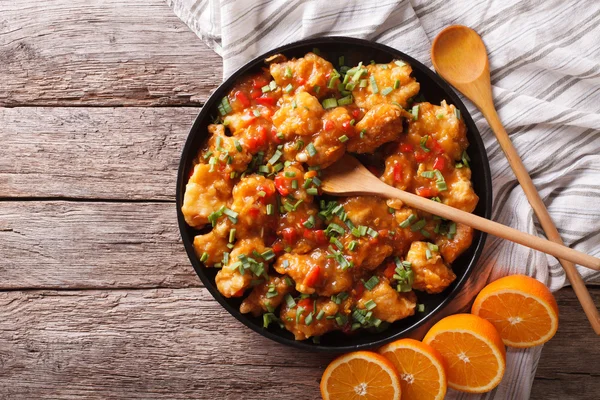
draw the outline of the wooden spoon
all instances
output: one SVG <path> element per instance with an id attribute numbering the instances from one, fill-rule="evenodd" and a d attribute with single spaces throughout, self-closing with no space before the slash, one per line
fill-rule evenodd
<path id="1" fill-rule="evenodd" d="M 562 245 L 520 231 L 515 229 L 478 216 L 398 189 L 386 184 L 372 174 L 356 159 L 349 155 L 345 155 L 341 160 L 324 170 L 321 188 L 326 193 L 333 195 L 373 195 L 399 199 L 410 206 L 447 219 L 464 224 L 473 228 L 540 251 L 551 255 L 569 260 L 595 270 L 600 270 L 600 259 L 594 257 Z"/>
<path id="2" fill-rule="evenodd" d="M 543 229 L 549 239 L 553 242 L 563 245 L 562 239 L 518 154 L 501 123 L 494 106 L 490 81 L 489 62 L 484 44 L 480 36 L 473 30 L 464 26 L 455 25 L 442 30 L 434 40 L 431 51 L 431 57 L 436 71 L 447 81 L 467 97 L 479 108 L 491 127 Z M 600 335 L 600 315 L 584 283 L 573 262 L 588 266 L 574 259 L 553 254 L 557 256 L 596 334 Z"/>

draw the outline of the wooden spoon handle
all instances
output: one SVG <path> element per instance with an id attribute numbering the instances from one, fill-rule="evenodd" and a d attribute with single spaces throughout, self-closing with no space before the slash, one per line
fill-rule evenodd
<path id="1" fill-rule="evenodd" d="M 389 198 L 397 198 L 410 206 L 450 220 L 464 224 L 473 228 L 540 251 L 554 256 L 558 258 L 563 258 L 595 270 L 600 270 L 600 259 L 594 257 L 570 248 L 520 231 L 498 223 L 458 209 L 397 189 L 383 183 L 377 186 L 377 191 L 382 195 Z"/>
<path id="2" fill-rule="evenodd" d="M 548 211 L 532 181 L 530 176 L 504 128 L 493 106 L 491 107 L 482 107 L 481 110 L 490 125 L 518 180 L 548 239 L 555 243 L 562 245 L 564 244 L 560 235 L 548 212 Z M 581 304 L 584 311 L 596 334 L 600 335 L 600 314 L 582 278 L 573 262 L 586 266 L 585 264 L 562 256 L 555 255 L 559 260 L 572 287 Z"/>

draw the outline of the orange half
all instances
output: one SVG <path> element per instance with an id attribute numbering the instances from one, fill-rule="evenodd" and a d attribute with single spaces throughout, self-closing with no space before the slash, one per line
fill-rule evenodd
<path id="1" fill-rule="evenodd" d="M 520 348 L 532 347 L 545 343 L 554 336 L 558 328 L 558 308 L 555 298 L 545 285 L 533 278 L 522 275 L 514 275 L 502 278 L 493 282 L 485 287 L 476 298 L 472 308 L 472 313 L 481 317 L 492 323 L 500 333 L 504 343 L 508 346 Z"/>
<path id="2" fill-rule="evenodd" d="M 340 356 L 330 363 L 323 374 L 320 387 L 323 400 L 401 400 L 401 388 L 397 372 L 392 363 L 384 357 L 376 353 L 365 351 L 359 351 Z"/>
<path id="3" fill-rule="evenodd" d="M 491 390 L 499 384 L 504 374 L 506 363 L 505 347 L 499 333 L 491 323 L 480 317 L 469 314 L 457 314 L 442 319 L 431 328 L 423 340 L 440 353 L 445 362 L 448 382 L 448 386 L 456 390 L 472 393 L 483 393 Z"/>
<path id="4" fill-rule="evenodd" d="M 384 346 L 378 352 L 392 362 L 399 374 L 403 400 L 443 400 L 445 396 L 447 388 L 446 376 L 444 362 L 440 354 L 430 346 L 422 342 L 411 339 L 401 339 Z"/>

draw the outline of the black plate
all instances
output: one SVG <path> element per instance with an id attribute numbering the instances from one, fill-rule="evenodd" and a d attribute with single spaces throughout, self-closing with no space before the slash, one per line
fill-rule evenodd
<path id="1" fill-rule="evenodd" d="M 212 268 L 204 268 L 193 250 L 193 239 L 199 232 L 186 225 L 181 209 L 186 183 L 195 158 L 208 135 L 207 128 L 217 114 L 217 105 L 239 78 L 249 72 L 257 72 L 264 64 L 264 59 L 279 52 L 289 57 L 302 57 L 316 46 L 328 60 L 336 66 L 339 56 L 345 56 L 345 65 L 356 65 L 360 61 L 367 63 L 373 60 L 378 63 L 387 63 L 394 59 L 404 60 L 413 67 L 413 74 L 421 86 L 421 93 L 427 101 L 438 105 L 443 99 L 459 108 L 468 130 L 467 136 L 470 143 L 468 150 L 471 161 L 473 187 L 480 199 L 475 214 L 486 218 L 490 218 L 492 197 L 491 178 L 486 151 L 477 128 L 464 105 L 448 84 L 420 62 L 401 52 L 387 46 L 365 40 L 343 37 L 324 37 L 305 40 L 283 46 L 268 52 L 246 64 L 220 85 L 208 100 L 193 124 L 182 154 L 179 168 L 176 194 L 178 221 L 183 242 L 189 258 L 196 272 L 208 290 L 221 305 L 243 324 L 264 336 L 281 343 L 303 349 L 332 352 L 345 352 L 376 347 L 405 336 L 420 326 L 449 303 L 459 291 L 475 266 L 484 246 L 486 234 L 476 231 L 472 246 L 451 265 L 458 278 L 442 293 L 433 295 L 417 292 L 418 302 L 425 304 L 426 312 L 393 323 L 386 331 L 378 333 L 364 332 L 348 335 L 337 332 L 328 333 L 321 338 L 320 344 L 314 344 L 311 340 L 295 341 L 291 332 L 271 326 L 268 330 L 262 327 L 262 319 L 239 313 L 240 299 L 227 299 L 218 292 L 214 280 L 217 270 Z"/>

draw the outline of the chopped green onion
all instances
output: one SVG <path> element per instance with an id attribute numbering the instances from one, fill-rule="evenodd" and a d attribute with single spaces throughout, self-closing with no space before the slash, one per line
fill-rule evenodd
<path id="1" fill-rule="evenodd" d="M 293 85 L 291 83 L 287 85 L 284 89 L 284 90 L 286 93 L 290 93 L 293 89 Z"/>
<path id="2" fill-rule="evenodd" d="M 243 149 L 240 143 L 236 138 L 234 141 L 235 146 L 238 151 L 238 152 L 242 152 L 243 150 Z"/>
<path id="3" fill-rule="evenodd" d="M 331 244 L 332 243 L 341 250 L 343 250 L 343 245 L 336 237 L 332 236 L 330 239 Z"/>
<path id="4" fill-rule="evenodd" d="M 356 85 L 356 84 L 352 82 L 345 84 L 345 89 L 348 91 L 353 91 L 355 89 Z"/>
<path id="5" fill-rule="evenodd" d="M 313 88 L 313 89 L 315 93 L 315 94 L 319 94 L 320 90 L 320 86 L 319 85 L 315 85 Z"/>
<path id="6" fill-rule="evenodd" d="M 352 229 L 351 231 L 354 236 L 359 237 L 366 235 L 368 228 L 365 226 L 361 225 L 361 226 L 353 228 Z"/>
<path id="7" fill-rule="evenodd" d="M 395 80 L 395 82 L 393 88 L 394 89 L 399 89 L 400 85 L 400 80 Z"/>
<path id="8" fill-rule="evenodd" d="M 307 324 L 307 326 L 311 324 L 313 320 L 313 314 L 311 313 L 307 316 L 306 315 L 304 322 L 306 326 Z"/>
<path id="9" fill-rule="evenodd" d="M 230 174 L 230 179 L 235 179 L 237 175 L 237 172 L 236 171 L 232 171 Z"/>
<path id="10" fill-rule="evenodd" d="M 284 77 L 290 79 L 288 78 L 292 78 L 293 74 L 292 76 L 292 71 L 290 67 L 288 66 L 285 68 Z"/>
<path id="11" fill-rule="evenodd" d="M 262 191 L 260 191 L 256 194 L 260 197 L 264 197 L 266 196 L 266 192 L 261 190 Z"/>
<path id="12" fill-rule="evenodd" d="M 386 96 L 394 90 L 390 87 L 385 87 L 387 88 L 384 88 L 381 92 L 382 95 Z"/>
<path id="13" fill-rule="evenodd" d="M 267 204 L 266 209 L 266 214 L 268 215 L 272 215 L 273 213 L 273 205 L 271 204 Z"/>
<path id="14" fill-rule="evenodd" d="M 230 230 L 229 235 L 229 243 L 233 243 L 235 239 L 236 233 L 236 229 L 234 228 Z"/>
<path id="15" fill-rule="evenodd" d="M 432 258 L 432 254 L 430 249 L 428 247 L 426 250 L 426 259 L 428 260 Z"/>
<path id="16" fill-rule="evenodd" d="M 378 305 L 372 300 L 368 300 L 364 305 L 367 310 L 373 310 Z"/>
<path id="17" fill-rule="evenodd" d="M 206 252 L 203 252 L 203 253 L 200 259 L 201 262 L 206 262 L 208 260 L 209 256 L 210 255 Z"/>
<path id="18" fill-rule="evenodd" d="M 442 113 L 438 113 L 437 115 L 436 113 L 436 118 L 439 119 L 443 119 L 445 115 Z"/>
<path id="19" fill-rule="evenodd" d="M 343 66 L 344 64 L 345 59 L 344 56 L 340 56 L 338 60 L 339 64 L 339 66 Z"/>
<path id="20" fill-rule="evenodd" d="M 224 214 L 229 217 L 229 218 L 233 223 L 237 223 L 237 221 L 238 213 L 230 209 L 226 208 L 225 208 L 223 212 L 223 214 Z"/>
<path id="21" fill-rule="evenodd" d="M 269 167 L 266 165 L 260 165 L 258 168 L 258 172 L 264 173 L 268 174 L 270 171 Z"/>
<path id="22" fill-rule="evenodd" d="M 405 66 L 406 64 L 405 62 L 398 60 L 394 61 L 395 64 L 400 67 Z"/>
<path id="23" fill-rule="evenodd" d="M 427 231 L 425 229 L 421 229 L 420 232 L 424 237 L 429 238 L 431 237 L 431 234 Z"/>
<path id="24" fill-rule="evenodd" d="M 457 108 L 455 108 L 455 115 L 458 120 L 462 119 L 461 118 L 461 113 L 459 109 Z"/>
<path id="25" fill-rule="evenodd" d="M 335 223 L 330 223 L 326 229 L 326 231 L 325 233 L 329 236 L 333 234 L 331 233 L 336 233 L 340 235 L 343 235 L 345 231 L 343 227 Z"/>
<path id="26" fill-rule="evenodd" d="M 417 312 L 424 312 L 425 310 L 425 305 L 423 304 L 417 304 Z"/>
<path id="27" fill-rule="evenodd" d="M 316 315 L 316 319 L 319 320 L 321 320 L 324 316 L 325 314 L 324 310 L 320 310 L 318 314 Z"/>
<path id="28" fill-rule="evenodd" d="M 379 92 L 379 91 L 374 75 L 371 75 L 369 79 L 370 79 L 371 88 L 373 93 L 376 94 Z"/>
<path id="29" fill-rule="evenodd" d="M 323 100 L 322 105 L 324 109 L 328 109 L 337 107 L 338 103 L 338 101 L 334 98 L 328 98 Z"/>
<path id="30" fill-rule="evenodd" d="M 284 174 L 285 177 L 291 178 L 296 176 L 296 173 L 292 171 L 286 171 Z"/>
<path id="31" fill-rule="evenodd" d="M 422 219 L 420 220 L 411 226 L 411 231 L 415 232 L 421 230 L 427 223 L 428 222 L 424 219 Z"/>
<path id="32" fill-rule="evenodd" d="M 293 180 L 292 179 L 291 184 L 292 189 L 298 189 L 298 182 L 297 180 Z"/>
<path id="33" fill-rule="evenodd" d="M 423 177 L 431 179 L 435 177 L 435 175 L 434 171 L 424 171 L 419 174 Z"/>
<path id="34" fill-rule="evenodd" d="M 284 297 L 284 299 L 286 303 L 289 308 L 294 308 L 296 305 L 296 303 L 292 296 L 290 294 L 286 294 Z"/>
<path id="35" fill-rule="evenodd" d="M 461 158 L 463 164 L 468 168 L 470 167 L 469 161 L 471 161 L 471 160 L 466 151 L 467 150 L 463 151 Z"/>
<path id="36" fill-rule="evenodd" d="M 341 314 L 338 314 L 335 318 L 335 320 L 338 325 L 338 326 L 342 326 L 346 324 L 347 322 L 347 317 Z"/>
<path id="37" fill-rule="evenodd" d="M 264 85 L 261 89 L 261 90 L 263 93 L 267 93 L 267 92 L 271 91 L 271 89 L 270 85 Z"/>
<path id="38" fill-rule="evenodd" d="M 429 138 L 429 135 L 424 135 L 420 140 L 420 147 L 426 152 L 430 152 L 430 150 L 427 146 L 427 142 Z"/>
<path id="39" fill-rule="evenodd" d="M 313 143 L 309 143 L 309 144 L 306 148 L 307 153 L 308 151 L 309 156 L 314 157 L 317 153 L 317 151 Z"/>
<path id="40" fill-rule="evenodd" d="M 355 250 L 358 245 L 358 242 L 355 240 L 354 240 L 350 242 L 348 246 L 348 250 L 353 251 Z"/>
<path id="41" fill-rule="evenodd" d="M 271 312 L 263 314 L 263 328 L 268 328 L 271 322 L 277 322 L 279 321 L 275 314 Z"/>
<path id="42" fill-rule="evenodd" d="M 442 181 L 437 181 L 439 182 L 436 182 L 437 189 L 440 191 L 444 191 L 448 189 L 447 186 L 446 182 Z"/>
<path id="43" fill-rule="evenodd" d="M 313 215 L 310 215 L 308 219 L 303 223 L 303 226 L 309 229 L 312 229 L 315 225 L 315 219 Z"/>
<path id="44" fill-rule="evenodd" d="M 269 249 L 261 253 L 261 257 L 265 260 L 267 261 L 273 259 L 275 256 L 275 254 L 273 250 L 269 248 Z"/>
<path id="45" fill-rule="evenodd" d="M 296 310 L 296 324 L 300 323 L 299 322 L 299 319 L 301 315 L 305 310 L 304 307 L 298 306 Z"/>
<path id="46" fill-rule="evenodd" d="M 318 189 L 314 188 L 308 188 L 306 191 L 308 195 L 312 195 L 314 196 L 318 195 Z"/>
<path id="47" fill-rule="evenodd" d="M 292 109 L 296 109 L 297 107 L 296 101 L 294 100 L 292 100 L 291 105 L 292 105 Z"/>
<path id="48" fill-rule="evenodd" d="M 273 79 L 269 84 L 269 86 L 271 90 L 272 91 L 276 90 L 277 86 L 276 82 Z"/>
<path id="49" fill-rule="evenodd" d="M 411 112 L 414 122 L 415 121 L 418 119 L 419 111 L 419 105 L 414 105 Z"/>
<path id="50" fill-rule="evenodd" d="M 360 136 L 361 139 L 364 138 L 364 137 L 366 133 L 366 129 L 362 129 L 359 136 Z"/>
<path id="51" fill-rule="evenodd" d="M 363 283 L 365 287 L 368 291 L 370 291 L 378 285 L 380 281 L 378 277 L 376 276 L 372 276 L 368 281 L 364 282 Z"/>
<path id="52" fill-rule="evenodd" d="M 301 150 L 303 148 L 304 144 L 304 142 L 302 140 L 298 140 L 296 143 L 296 148 L 297 150 Z"/>
<path id="53" fill-rule="evenodd" d="M 368 85 L 368 80 L 366 79 L 362 79 L 361 81 L 360 79 L 359 87 L 362 88 L 367 87 Z"/>
<path id="54" fill-rule="evenodd" d="M 367 229 L 367 233 L 372 237 L 375 238 L 379 235 L 377 231 L 376 231 L 370 227 Z"/>
<path id="55" fill-rule="evenodd" d="M 448 228 L 448 234 L 452 235 L 456 234 L 456 224 L 455 222 L 451 222 Z"/>
<path id="56" fill-rule="evenodd" d="M 427 243 L 428 248 L 432 251 L 436 251 L 435 252 L 439 251 L 439 247 L 436 245 L 432 243 Z"/>
<path id="57" fill-rule="evenodd" d="M 352 104 L 353 100 L 352 95 L 348 95 L 348 96 L 340 98 L 341 99 L 337 100 L 337 105 L 341 106 L 348 105 Z M 324 108 L 327 108 L 329 107 L 325 107 L 325 105 L 324 104 Z"/>
<path id="58" fill-rule="evenodd" d="M 316 176 L 312 178 L 313 182 L 317 187 L 321 186 L 321 180 L 317 177 Z"/>
<path id="59" fill-rule="evenodd" d="M 348 141 L 349 139 L 347 135 L 343 135 L 338 138 L 340 142 L 344 143 Z"/>

